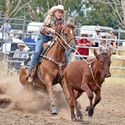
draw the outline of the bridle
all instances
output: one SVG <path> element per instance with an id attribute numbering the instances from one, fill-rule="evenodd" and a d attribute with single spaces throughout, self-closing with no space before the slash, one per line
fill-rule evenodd
<path id="1" fill-rule="evenodd" d="M 69 51 L 69 48 L 73 48 L 68 44 L 71 40 L 75 38 L 72 38 L 67 43 L 66 37 L 64 31 L 69 26 L 64 27 L 63 29 L 61 29 L 60 33 L 58 33 L 56 32 L 56 34 L 57 36 L 56 36 L 54 41 L 56 41 L 58 39 L 57 43 L 58 42 L 58 44 L 61 48 L 66 50 Z M 45 59 L 49 60 L 50 61 L 54 63 L 59 67 L 60 70 L 62 70 L 62 66 L 64 66 L 65 65 L 65 62 L 59 62 L 54 59 L 45 55 L 41 55 Z M 63 45 L 62 40 L 64 41 L 65 44 L 66 44 L 66 46 L 65 45 Z M 50 48 L 54 45 L 55 42 L 53 42 Z M 62 32 L 63 36 L 62 35 L 60 35 Z M 67 47 L 67 46 L 69 46 Z M 70 47 L 68 48 L 68 47 Z M 47 52 L 46 52 L 47 53 Z"/>
<path id="2" fill-rule="evenodd" d="M 59 46 L 64 49 L 66 50 L 71 49 L 73 48 L 69 45 L 69 44 L 71 40 L 74 40 L 74 38 L 71 38 L 67 43 L 67 40 L 64 32 L 67 27 L 68 29 L 68 25 L 67 25 L 61 30 L 60 34 L 56 32 L 55 32 L 57 36 Z M 67 46 L 63 45 L 63 44 L 61 40 L 62 39 L 63 40 L 66 45 Z M 63 36 L 60 35 L 62 32 Z M 61 39 L 60 40 L 60 38 L 61 38 Z"/>

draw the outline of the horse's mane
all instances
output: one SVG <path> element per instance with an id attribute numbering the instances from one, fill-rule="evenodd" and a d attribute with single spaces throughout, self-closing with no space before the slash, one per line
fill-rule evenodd
<path id="1" fill-rule="evenodd" d="M 72 29 L 75 29 L 75 26 L 72 24 L 66 24 L 63 26 L 68 27 Z M 62 27 L 60 27 L 57 32 L 60 33 L 62 29 Z"/>
<path id="2" fill-rule="evenodd" d="M 75 29 L 75 26 L 72 24 L 67 24 L 66 26 L 70 28 Z"/>

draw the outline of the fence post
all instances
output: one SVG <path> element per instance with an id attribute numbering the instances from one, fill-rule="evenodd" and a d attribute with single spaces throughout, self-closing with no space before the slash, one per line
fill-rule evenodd
<path id="1" fill-rule="evenodd" d="M 4 31 L 3 30 L 1 31 L 2 35 L 1 46 L 1 54 L 3 52 L 3 48 L 4 40 Z M 3 26 L 4 22 L 4 19 L 2 22 L 3 28 L 4 30 L 4 24 Z"/>
<path id="2" fill-rule="evenodd" d="M 118 41 L 117 45 L 119 48 L 120 44 L 120 34 L 121 28 L 119 26 L 118 33 Z M 118 49 L 116 52 L 117 56 L 118 54 Z"/>
<path id="3" fill-rule="evenodd" d="M 23 33 L 25 31 L 26 19 L 25 15 L 24 17 L 23 26 Z"/>

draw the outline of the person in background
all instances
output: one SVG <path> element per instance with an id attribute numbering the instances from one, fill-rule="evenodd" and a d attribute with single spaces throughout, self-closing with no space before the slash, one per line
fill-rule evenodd
<path id="1" fill-rule="evenodd" d="M 89 56 L 89 48 L 77 48 L 76 57 L 77 60 L 82 60 L 82 57 L 83 57 L 84 59 L 87 59 L 87 57 L 86 56 Z M 87 38 L 82 38 L 77 41 L 77 45 L 82 47 L 82 46 L 85 46 L 88 47 L 94 45 L 94 43 L 91 43 L 89 40 L 87 40 Z M 81 37 L 88 37 L 88 34 L 85 33 L 84 34 L 81 34 Z M 79 53 L 81 56 L 79 56 Z M 83 56 L 81 57 L 81 56 Z"/>
<path id="2" fill-rule="evenodd" d="M 101 37 L 100 30 L 98 28 L 96 31 L 96 34 L 94 34 L 92 42 L 94 43 L 93 46 L 95 47 L 99 47 Z"/>
<path id="3" fill-rule="evenodd" d="M 64 6 L 62 5 L 56 5 L 58 6 L 53 6 L 50 10 L 47 16 L 44 21 L 44 24 L 40 32 L 40 33 L 37 43 L 36 42 L 35 52 L 31 60 L 30 66 L 29 68 L 29 72 L 27 76 L 26 75 L 26 80 L 27 78 L 28 82 L 32 83 L 33 78 L 30 76 L 32 75 L 30 75 L 34 67 L 37 63 L 38 62 L 38 58 L 40 54 L 42 51 L 42 46 L 43 44 L 49 42 L 47 41 L 51 41 L 50 40 L 55 33 L 55 31 L 59 29 L 60 28 L 62 24 L 64 24 L 63 16 L 65 15 L 66 11 L 64 10 Z"/>
<path id="4" fill-rule="evenodd" d="M 116 48 L 117 38 L 118 37 L 114 35 L 113 31 L 110 31 L 110 40 L 111 38 L 110 43 L 112 45 L 115 50 Z M 116 54 L 116 49 L 115 51 L 114 49 L 112 54 Z"/>
<path id="5" fill-rule="evenodd" d="M 17 33 L 19 34 L 14 37 L 17 39 L 23 40 L 23 36 L 22 33 L 24 32 L 20 31 Z"/>
<path id="6" fill-rule="evenodd" d="M 18 44 L 18 50 L 17 48 L 13 56 L 13 59 L 19 60 L 23 60 L 28 59 L 29 55 L 28 55 L 26 50 L 23 48 L 25 48 L 25 44 L 21 43 Z M 16 70 L 20 70 L 21 66 L 21 64 L 20 66 L 21 62 L 15 62 L 13 65 L 13 66 Z"/>
<path id="7" fill-rule="evenodd" d="M 100 44 L 99 48 L 100 46 L 99 51 L 100 54 L 104 52 L 108 52 L 109 49 L 111 49 L 111 47 L 108 40 L 107 42 L 106 39 L 106 35 L 104 34 L 103 33 L 102 38 L 104 40 L 100 40 Z"/>
<path id="8" fill-rule="evenodd" d="M 24 40 L 25 43 L 29 43 L 26 45 L 31 49 L 28 51 L 35 51 L 35 45 L 34 46 L 35 43 L 35 39 L 32 38 L 32 35 L 30 31 L 28 34 L 28 35 Z M 34 43 L 34 44 L 30 44 L 30 43 Z"/>
<path id="9" fill-rule="evenodd" d="M 11 29 L 11 25 L 9 24 L 9 20 L 7 18 L 2 26 L 1 26 L 0 30 L 2 33 L 2 37 L 3 35 L 4 42 L 7 42 L 8 36 L 10 33 Z"/>

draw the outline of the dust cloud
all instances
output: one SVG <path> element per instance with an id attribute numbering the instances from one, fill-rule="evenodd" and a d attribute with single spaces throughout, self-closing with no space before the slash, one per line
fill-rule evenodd
<path id="1" fill-rule="evenodd" d="M 20 83 L 18 79 L 19 78 L 11 78 L 11 77 L 4 80 L 0 80 L 0 108 L 5 110 L 6 109 L 7 111 L 12 110 L 20 110 L 24 112 L 32 113 L 36 113 L 44 111 L 48 112 L 49 111 L 50 101 L 48 94 L 46 91 L 42 91 L 42 89 L 30 91 L 23 87 Z M 68 105 L 61 89 L 59 85 L 55 85 L 57 86 L 54 86 L 54 92 L 56 100 L 56 105 L 58 109 L 59 110 L 65 109 L 63 110 L 66 111 L 67 111 L 68 107 Z M 61 113 L 60 115 L 62 115 Z"/>

